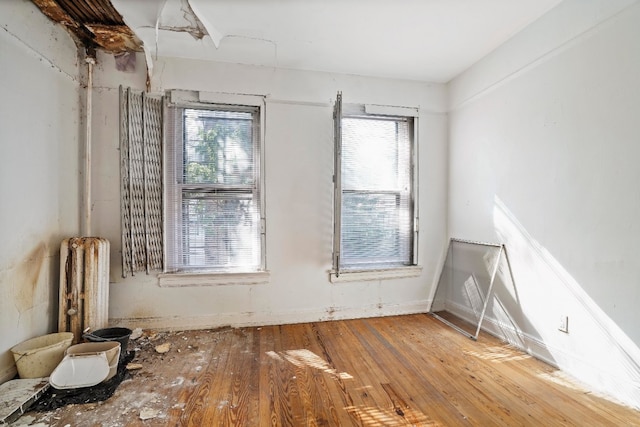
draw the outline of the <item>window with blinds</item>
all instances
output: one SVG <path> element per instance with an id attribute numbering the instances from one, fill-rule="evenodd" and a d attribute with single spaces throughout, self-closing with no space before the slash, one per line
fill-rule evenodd
<path id="1" fill-rule="evenodd" d="M 260 174 L 260 108 L 256 106 L 209 105 L 195 108 L 175 106 L 168 107 L 168 130 L 170 145 L 167 154 L 169 167 L 167 173 L 167 272 L 185 271 L 246 272 L 263 270 L 264 265 L 262 248 Z"/>
<path id="2" fill-rule="evenodd" d="M 337 133 L 336 168 L 340 169 L 336 179 L 338 200 L 336 216 L 339 222 L 334 238 L 340 243 L 333 250 L 339 255 L 333 258 L 335 271 L 378 269 L 415 265 L 414 248 L 415 231 L 413 157 L 414 118 L 402 116 L 372 115 L 363 112 L 343 115 L 341 111 L 336 116 Z"/>

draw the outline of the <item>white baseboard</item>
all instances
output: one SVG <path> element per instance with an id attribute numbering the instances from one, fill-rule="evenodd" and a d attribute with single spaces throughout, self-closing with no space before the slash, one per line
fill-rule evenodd
<path id="1" fill-rule="evenodd" d="M 241 327 L 289 324 L 323 321 L 376 317 L 421 313 L 425 313 L 430 305 L 430 300 L 422 300 L 413 302 L 394 304 L 380 304 L 357 307 L 331 307 L 322 309 L 292 310 L 270 313 L 228 313 L 197 316 L 175 316 L 136 318 L 112 318 L 109 322 L 111 326 L 120 326 L 132 329 L 136 328 L 160 330 L 181 330 L 210 329 L 224 326 Z"/>
<path id="2" fill-rule="evenodd" d="M 506 324 L 490 317 L 484 317 L 482 325 L 482 330 L 500 339 L 542 361 L 568 374 L 576 379 L 576 384 L 580 383 L 583 387 L 587 387 L 609 399 L 640 410 L 640 383 L 630 378 L 618 376 L 614 378 L 611 373 L 602 369 L 595 363 L 588 360 L 581 356 L 550 345 L 531 335 L 520 330 L 516 330 L 512 324 Z M 450 311 L 457 316 L 469 322 L 476 322 L 474 313 L 470 308 L 448 301 L 447 304 Z M 612 360 L 608 363 L 617 363 Z"/>

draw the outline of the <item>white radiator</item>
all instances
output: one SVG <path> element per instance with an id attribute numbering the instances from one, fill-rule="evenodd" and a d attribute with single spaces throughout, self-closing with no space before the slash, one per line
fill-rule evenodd
<path id="1" fill-rule="evenodd" d="M 64 240 L 61 245 L 60 258 L 59 321 L 59 332 L 68 331 L 74 333 L 74 343 L 78 342 L 86 328 L 97 329 L 108 327 L 109 258 L 110 243 L 107 239 L 94 237 L 77 237 Z"/>

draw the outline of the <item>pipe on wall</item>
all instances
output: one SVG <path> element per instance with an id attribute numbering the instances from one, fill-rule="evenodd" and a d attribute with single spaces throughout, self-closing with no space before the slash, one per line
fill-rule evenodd
<path id="1" fill-rule="evenodd" d="M 88 56 L 85 60 L 87 64 L 87 68 L 86 105 L 85 127 L 84 166 L 84 185 L 83 194 L 84 198 L 83 213 L 83 230 L 82 236 L 91 236 L 91 213 L 92 209 L 91 188 L 91 163 L 92 117 L 92 97 L 93 75 L 93 66 L 95 63 L 95 59 Z"/>

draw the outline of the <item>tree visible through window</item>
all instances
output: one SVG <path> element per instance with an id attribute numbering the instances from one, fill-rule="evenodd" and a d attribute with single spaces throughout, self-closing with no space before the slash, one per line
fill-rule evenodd
<path id="1" fill-rule="evenodd" d="M 217 108 L 175 108 L 175 150 L 173 158 L 175 169 L 174 229 L 172 247 L 173 269 L 182 270 L 258 271 L 262 268 L 259 175 L 259 135 L 258 128 L 259 109 L 251 107 Z"/>

